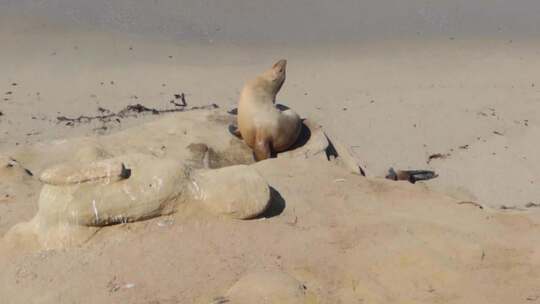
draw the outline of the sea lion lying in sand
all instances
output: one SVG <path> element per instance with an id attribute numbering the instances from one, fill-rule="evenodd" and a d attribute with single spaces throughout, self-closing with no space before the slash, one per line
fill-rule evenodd
<path id="1" fill-rule="evenodd" d="M 302 127 L 301 119 L 294 111 L 289 109 L 282 111 L 275 107 L 275 102 L 276 96 L 285 81 L 286 75 L 286 67 L 287 61 L 283 59 L 275 63 L 271 68 L 245 84 L 240 96 L 238 110 L 238 130 L 235 135 L 240 135 L 248 146 L 253 149 L 257 161 L 263 160 L 269 158 L 273 153 L 285 151 L 293 145 L 299 137 Z"/>
<path id="2" fill-rule="evenodd" d="M 126 223 L 174 213 L 180 204 L 191 203 L 200 205 L 209 212 L 236 219 L 247 219 L 252 218 L 264 212 L 270 204 L 270 189 L 267 183 L 254 168 L 244 165 L 238 165 L 217 169 L 193 170 L 180 161 L 172 159 L 160 158 L 150 155 L 136 153 L 117 157 L 85 163 L 65 163 L 54 166 L 41 173 L 40 180 L 44 184 L 39 197 L 39 210 L 35 217 L 29 222 L 16 225 L 9 233 L 12 239 L 20 238 L 24 239 L 33 238 L 42 247 L 49 248 L 62 247 L 83 242 L 94 234 L 99 227 L 120 223 Z"/>
<path id="3" fill-rule="evenodd" d="M 246 219 L 261 216 L 272 202 L 270 187 L 258 172 L 257 166 L 252 165 L 252 153 L 241 141 L 226 136 L 225 126 L 235 119 L 220 110 L 196 112 L 186 112 L 107 136 L 100 137 L 99 141 L 89 138 L 70 139 L 65 142 L 24 148 L 19 152 L 12 152 L 13 156 L 34 170 L 36 179 L 20 165 L 11 159 L 6 160 L 5 168 L 0 168 L 0 175 L 18 183 L 20 177 L 34 183 L 31 188 L 35 191 L 42 186 L 38 201 L 38 212 L 31 221 L 14 226 L 6 235 L 8 240 L 21 240 L 22 245 L 36 244 L 36 249 L 64 247 L 84 242 L 103 226 L 131 222 L 173 213 L 181 209 L 200 206 L 212 213 L 236 219 Z M 323 162 L 331 161 L 359 175 L 359 168 L 354 156 L 336 140 L 330 139 L 316 122 L 306 119 L 302 124 L 309 134 L 303 144 L 295 149 L 279 154 L 279 158 L 306 159 L 316 159 Z M 149 135 L 154 133 L 162 136 L 149 139 Z M 55 160 L 48 162 L 49 157 Z"/>

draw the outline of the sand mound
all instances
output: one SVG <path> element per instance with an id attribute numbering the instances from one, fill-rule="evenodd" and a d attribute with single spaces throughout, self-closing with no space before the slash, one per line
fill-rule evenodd
<path id="1" fill-rule="evenodd" d="M 43 185 L 40 191 L 37 214 L 31 221 L 15 226 L 5 239 L 18 244 L 22 240 L 37 240 L 37 244 L 27 244 L 26 247 L 49 249 L 85 243 L 100 227 L 143 220 L 176 212 L 179 205 L 189 203 L 203 207 L 212 213 L 236 219 L 247 219 L 257 217 L 267 210 L 272 199 L 270 186 L 253 167 L 241 164 L 253 162 L 253 153 L 240 141 L 226 131 L 229 124 L 234 121 L 234 117 L 221 110 L 184 113 L 173 119 L 169 118 L 116 134 L 99 138 L 79 138 L 51 145 L 28 147 L 12 154 L 22 157 L 28 164 L 41 166 L 39 180 Z M 320 126 L 307 120 L 303 127 L 305 133 L 294 149 L 280 155 L 293 161 L 297 158 L 316 158 L 324 162 L 340 158 Z M 19 166 L 19 175 L 10 178 L 14 182 L 21 181 L 25 169 Z M 147 136 L 151 133 L 167 133 L 165 137 Z M 44 156 L 50 156 L 49 163 L 39 163 Z M 358 171 L 359 167 L 351 166 L 352 171 Z M 341 162 L 344 167 L 348 162 Z"/>
<path id="2" fill-rule="evenodd" d="M 305 288 L 300 282 L 286 273 L 275 271 L 268 271 L 264 272 L 258 272 L 250 273 L 244 276 L 229 289 L 225 297 L 216 298 L 213 303 L 225 303 L 248 304 L 252 303 L 271 304 L 298 304 L 307 303 Z"/>
<path id="3" fill-rule="evenodd" d="M 58 175 L 77 176 L 77 184 L 63 177 L 41 188 L 40 208 L 34 220 L 16 227 L 0 244 L 0 294 L 14 303 L 97 303 L 211 303 L 215 300 L 253 301 L 261 296 L 287 303 L 433 303 L 517 303 L 540 299 L 536 284 L 540 279 L 540 257 L 535 249 L 540 238 L 538 217 L 536 213 L 486 209 L 429 191 L 425 186 L 361 177 L 353 155 L 347 153 L 347 148 L 312 125 L 308 128 L 311 137 L 294 150 L 254 164 L 250 151 L 226 130 L 233 117 L 220 111 L 198 111 L 175 114 L 158 121 L 97 139 L 84 138 L 24 148 L 7 153 L 39 176 L 52 172 Z M 37 231 L 38 243 L 51 232 L 87 242 L 69 249 L 27 253 L 13 244 L 13 237 L 29 226 Z M 193 186 L 183 187 L 190 177 L 204 185 L 215 184 L 219 192 L 206 196 L 197 195 L 190 201 Z M 54 219 L 54 215 L 40 216 L 42 212 L 55 212 L 64 223 L 67 217 L 70 229 L 63 225 L 41 226 L 41 219 Z M 97 168 L 96 171 L 64 169 L 65 163 L 76 163 L 79 155 L 86 155 L 84 168 Z M 259 215 L 252 220 L 234 220 L 237 214 L 231 208 L 252 201 L 251 208 L 238 208 L 243 215 Z M 87 196 L 107 198 L 97 203 L 99 221 L 92 205 L 75 203 L 90 200 Z M 127 197 L 122 184 L 138 192 L 136 205 Z M 134 212 L 115 222 L 118 209 Z M 64 205 L 60 208 L 41 208 L 44 201 Z M 108 171 L 96 165 L 103 161 L 112 165 Z M 78 153 L 90 141 L 97 147 Z M 161 176 L 162 186 L 151 179 L 155 175 Z M 37 240 L 20 237 L 18 241 L 25 243 Z M 128 179 L 122 168 L 132 170 Z M 238 191 L 233 188 L 239 184 L 247 186 Z M 49 233 L 38 233 L 43 226 Z M 239 198 L 227 200 L 239 192 Z M 38 193 L 39 187 L 30 187 Z"/>

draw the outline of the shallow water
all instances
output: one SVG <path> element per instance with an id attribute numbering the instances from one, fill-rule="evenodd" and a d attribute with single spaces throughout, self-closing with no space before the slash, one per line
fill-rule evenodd
<path id="1" fill-rule="evenodd" d="M 6 31 L 35 29 L 42 27 L 61 29 L 78 27 L 93 31 L 115 31 L 132 34 L 153 36 L 157 35 L 181 41 L 196 40 L 208 42 L 263 43 L 269 42 L 296 45 L 351 41 L 409 39 L 414 37 L 431 38 L 508 38 L 535 39 L 540 28 L 540 2 L 533 0 L 496 1 L 484 0 L 434 1 L 422 0 L 369 0 L 365 1 L 353 0 L 326 1 L 322 0 L 298 0 L 294 1 L 280 0 L 234 0 L 230 1 L 208 0 L 201 1 L 175 0 L 134 1 L 130 0 L 99 0 L 95 1 L 75 0 L 0 0 L 0 28 Z"/>

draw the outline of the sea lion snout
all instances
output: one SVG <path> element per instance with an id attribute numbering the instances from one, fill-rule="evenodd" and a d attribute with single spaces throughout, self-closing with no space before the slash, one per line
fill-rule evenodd
<path id="1" fill-rule="evenodd" d="M 280 59 L 271 67 L 274 69 L 279 69 L 280 71 L 284 71 L 286 69 L 287 61 L 286 59 Z"/>
<path id="2" fill-rule="evenodd" d="M 285 59 L 281 59 L 275 63 L 269 71 L 269 80 L 271 81 L 271 85 L 270 87 L 275 95 L 281 88 L 285 80 L 286 76 L 286 70 L 287 60 Z"/>
<path id="3" fill-rule="evenodd" d="M 273 81 L 274 80 L 284 81 L 285 78 L 287 61 L 286 59 L 282 59 L 278 61 L 272 66 Z"/>

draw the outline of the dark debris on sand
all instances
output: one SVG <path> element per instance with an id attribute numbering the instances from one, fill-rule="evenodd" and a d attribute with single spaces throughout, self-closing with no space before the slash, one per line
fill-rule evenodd
<path id="1" fill-rule="evenodd" d="M 131 117 L 136 117 L 140 114 L 150 113 L 153 115 L 175 112 L 179 112 L 202 109 L 215 109 L 220 106 L 213 104 L 202 106 L 187 107 L 187 104 L 184 93 L 181 94 L 175 94 L 175 99 L 180 100 L 180 104 L 174 100 L 170 102 L 175 105 L 175 108 L 164 109 L 160 108 L 150 108 L 139 103 L 137 104 L 132 104 L 128 105 L 118 112 L 113 112 L 107 109 L 100 107 L 98 109 L 99 115 L 91 116 L 83 115 L 72 118 L 64 116 L 57 116 L 57 123 L 64 123 L 68 126 L 73 126 L 76 124 L 85 123 L 89 123 L 93 121 L 98 121 L 104 123 L 112 121 L 120 122 L 120 119 Z"/>
<path id="2" fill-rule="evenodd" d="M 179 94 L 174 94 L 174 99 L 170 101 L 170 103 L 176 105 L 174 106 L 182 107 L 186 107 L 187 105 L 187 103 L 185 99 L 185 94 L 183 93 Z M 180 101 L 180 103 L 177 102 Z"/>
<path id="3" fill-rule="evenodd" d="M 397 170 L 397 171 L 392 168 L 390 168 L 387 175 L 384 177 L 387 179 L 397 181 L 402 180 L 406 180 L 413 184 L 419 181 L 424 181 L 432 179 L 439 176 L 434 171 L 428 170 Z"/>
<path id="4" fill-rule="evenodd" d="M 440 153 L 437 153 L 429 155 L 428 159 L 426 163 L 428 164 L 434 159 L 444 159 L 450 156 L 450 154 L 448 153 L 443 153 L 445 154 Z"/>

